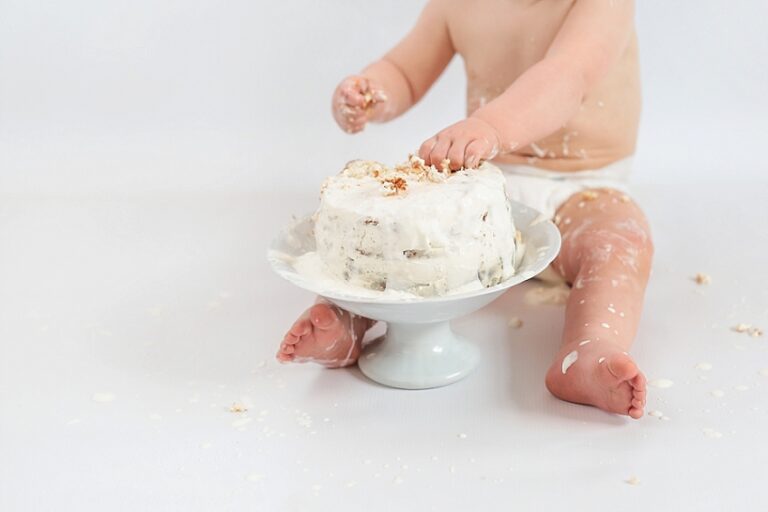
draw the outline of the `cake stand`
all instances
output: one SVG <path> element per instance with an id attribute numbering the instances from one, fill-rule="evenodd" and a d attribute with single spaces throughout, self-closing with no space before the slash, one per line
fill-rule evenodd
<path id="1" fill-rule="evenodd" d="M 450 320 L 478 310 L 492 302 L 510 288 L 540 273 L 555 259 L 560 247 L 560 234 L 555 225 L 538 212 L 519 203 L 510 202 L 512 215 L 516 228 L 521 231 L 523 244 L 519 246 L 515 275 L 493 287 L 439 297 L 394 297 L 364 289 L 339 291 L 330 287 L 328 279 L 299 274 L 292 265 L 296 258 L 314 249 L 313 224 L 311 217 L 297 219 L 273 242 L 268 258 L 275 272 L 293 284 L 319 295 L 338 306 L 355 314 L 386 322 L 387 334 L 366 345 L 358 361 L 361 371 L 372 380 L 388 386 L 407 389 L 424 389 L 447 385 L 466 377 L 479 363 L 479 352 L 475 346 L 453 332 L 449 324 Z"/>

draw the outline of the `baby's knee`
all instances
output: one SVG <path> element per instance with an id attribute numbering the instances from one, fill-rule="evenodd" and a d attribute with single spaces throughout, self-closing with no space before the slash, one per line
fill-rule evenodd
<path id="1" fill-rule="evenodd" d="M 629 217 L 605 222 L 588 223 L 581 229 L 576 228 L 565 238 L 559 261 L 559 269 L 566 276 L 574 276 L 585 268 L 596 269 L 604 265 L 624 267 L 629 271 L 636 274 L 647 272 L 654 250 L 651 234 L 645 221 Z"/>

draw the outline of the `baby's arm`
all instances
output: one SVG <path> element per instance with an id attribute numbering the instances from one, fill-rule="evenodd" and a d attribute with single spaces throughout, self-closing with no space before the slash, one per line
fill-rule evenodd
<path id="1" fill-rule="evenodd" d="M 341 82 L 334 93 L 332 106 L 334 117 L 341 128 L 350 133 L 360 132 L 368 121 L 385 122 L 397 117 L 419 101 L 447 66 L 455 52 L 451 42 L 445 17 L 445 9 L 441 0 L 431 0 L 424 9 L 412 31 L 381 59 L 365 68 L 360 75 L 348 77 Z"/>
<path id="2" fill-rule="evenodd" d="M 474 167 L 483 159 L 490 159 L 500 152 L 511 152 L 549 135 L 564 126 L 577 111 L 585 94 L 603 77 L 618 60 L 628 44 L 632 31 L 634 4 L 632 0 L 577 0 L 543 59 L 527 70 L 498 97 L 472 114 L 469 118 L 443 130 L 422 145 L 418 154 L 429 163 L 438 164 L 445 158 L 451 159 L 451 168 Z"/>

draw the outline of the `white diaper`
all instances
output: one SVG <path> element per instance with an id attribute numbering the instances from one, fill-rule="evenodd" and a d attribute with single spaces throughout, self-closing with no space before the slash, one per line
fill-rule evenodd
<path id="1" fill-rule="evenodd" d="M 494 162 L 505 174 L 507 182 L 507 191 L 510 199 L 524 204 L 541 212 L 549 218 L 553 218 L 557 209 L 570 197 L 574 194 L 588 189 L 609 188 L 627 192 L 629 175 L 632 167 L 632 158 L 628 157 L 598 169 L 572 172 L 563 172 L 546 170 L 530 166 L 522 165 L 498 163 Z"/>

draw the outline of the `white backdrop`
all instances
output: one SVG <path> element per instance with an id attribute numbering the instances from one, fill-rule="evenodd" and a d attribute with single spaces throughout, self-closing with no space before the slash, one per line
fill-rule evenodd
<path id="1" fill-rule="evenodd" d="M 457 58 L 423 102 L 401 119 L 353 138 L 337 130 L 329 114 L 330 94 L 338 80 L 380 55 L 409 28 L 423 3 L 406 0 L 383 2 L 285 2 L 156 0 L 43 2 L 39 0 L 0 0 L 0 192 L 72 194 L 121 190 L 204 190 L 299 186 L 313 188 L 350 158 L 361 157 L 397 161 L 437 130 L 463 115 L 464 81 L 461 61 Z M 768 3 L 761 0 L 676 2 L 641 0 L 638 7 L 645 103 L 635 181 L 649 183 L 730 180 L 766 180 L 762 150 L 768 138 L 768 101 L 763 93 L 768 86 L 768 38 L 765 34 Z"/>

